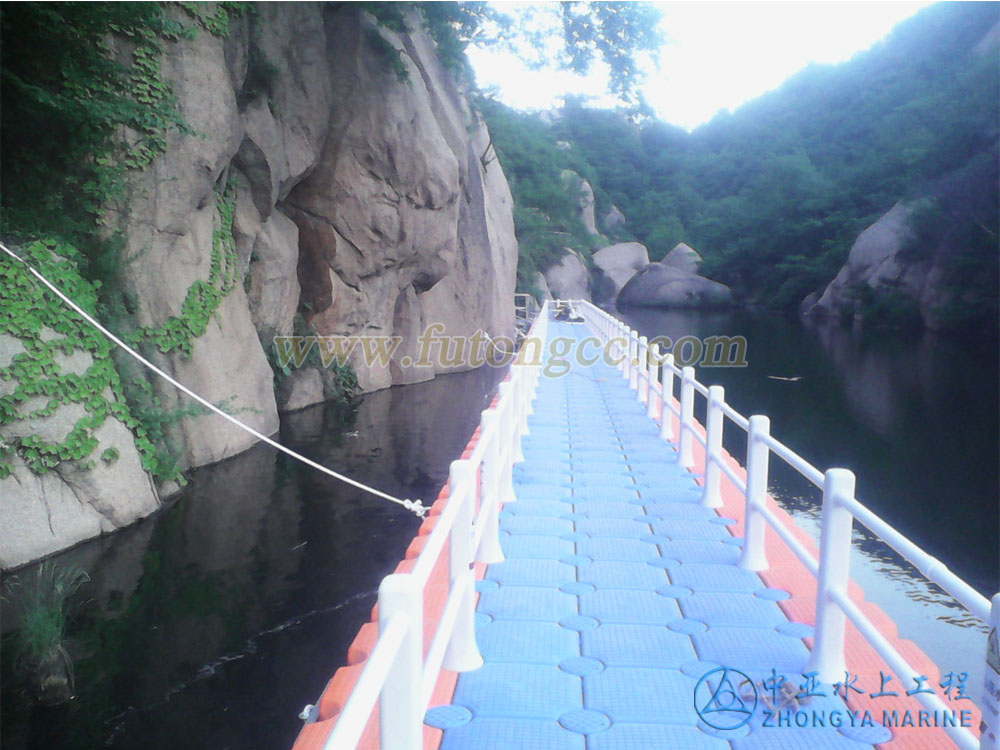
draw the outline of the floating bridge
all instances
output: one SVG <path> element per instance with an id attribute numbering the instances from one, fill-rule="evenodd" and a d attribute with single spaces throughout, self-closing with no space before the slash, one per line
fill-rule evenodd
<path id="1" fill-rule="evenodd" d="M 996 748 L 996 634 L 1000 595 L 990 602 L 856 500 L 852 473 L 839 468 L 821 472 L 770 435 L 766 416 L 743 417 L 727 405 L 722 387 L 707 387 L 619 321 L 585 301 L 575 303 L 584 323 L 554 321 L 548 302 L 537 316 L 517 363 L 494 400 L 395 573 L 383 580 L 371 622 L 364 625 L 315 706 L 306 707 L 295 749 L 467 750 L 754 750 Z M 960 674 L 941 672 L 848 577 L 853 522 L 866 526 L 993 629 L 990 654 L 969 655 L 989 661 L 984 706 L 967 699 Z M 769 463 L 782 459 L 824 491 L 819 549 L 767 493 Z M 721 448 L 726 428 L 747 433 L 746 470 Z M 695 399 L 706 400 L 705 426 L 694 420 Z M 601 348 L 578 346 L 596 335 Z"/>

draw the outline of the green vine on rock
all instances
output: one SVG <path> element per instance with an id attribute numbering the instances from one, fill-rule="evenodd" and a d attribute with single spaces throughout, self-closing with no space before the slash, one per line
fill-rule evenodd
<path id="1" fill-rule="evenodd" d="M 195 281 L 189 288 L 181 306 L 180 314 L 168 318 L 162 325 L 143 327 L 129 337 L 130 343 L 150 343 L 163 353 L 179 352 L 187 356 L 192 354 L 194 340 L 205 333 L 212 316 L 236 285 L 239 274 L 239 263 L 233 231 L 235 208 L 235 180 L 229 180 L 221 192 L 217 192 L 218 224 L 214 227 L 208 279 Z"/>
<path id="2" fill-rule="evenodd" d="M 172 134 L 195 135 L 180 113 L 175 93 L 161 66 L 171 44 L 205 31 L 219 38 L 228 35 L 232 19 L 254 11 L 250 3 L 50 3 L 24 2 L 3 7 L 0 129 L 4 132 L 4 158 L 1 163 L 3 235 L 21 243 L 25 259 L 90 312 L 113 318 L 124 292 L 117 287 L 123 241 L 120 232 L 107 224 L 116 210 L 127 211 L 129 179 L 167 151 Z M 16 354 L 0 361 L 0 478 L 10 475 L 10 457 L 19 455 L 31 470 L 41 475 L 67 460 L 84 469 L 96 466 L 94 455 L 109 465 L 118 460 L 117 450 L 99 445 L 95 433 L 111 415 L 133 430 L 144 468 L 160 479 L 183 479 L 165 428 L 194 412 L 194 408 L 166 409 L 143 377 L 129 378 L 126 393 L 108 342 L 39 287 L 20 264 L 5 259 L 0 262 L 0 287 L 5 290 L 0 333 Z M 239 265 L 233 237 L 234 185 L 220 190 L 208 278 L 191 284 L 178 314 L 159 326 L 139 330 L 130 337 L 134 343 L 148 342 L 161 351 L 191 354 L 194 339 L 203 334 L 216 310 L 238 281 Z M 57 440 L 49 422 L 40 422 L 59 413 L 75 419 Z M 76 413 L 59 410 L 73 404 Z"/>
<path id="3" fill-rule="evenodd" d="M 14 354 L 0 370 L 0 420 L 6 434 L 0 444 L 0 479 L 10 475 L 10 458 L 15 454 L 21 457 L 32 472 L 43 475 L 63 461 L 74 461 L 82 468 L 92 468 L 94 463 L 90 457 L 99 444 L 94 432 L 111 416 L 133 430 L 144 468 L 155 472 L 156 452 L 142 425 L 136 420 L 123 397 L 121 380 L 110 355 L 111 343 L 63 305 L 54 295 L 40 289 L 37 281 L 22 264 L 5 257 L 0 262 L 0 284 L 5 292 L 5 315 L 0 318 L 0 335 L 14 338 L 24 351 Z M 84 280 L 78 269 L 79 254 L 73 247 L 50 241 L 36 241 L 21 249 L 24 258 L 88 312 L 95 312 L 97 305 L 97 284 Z M 61 407 L 78 404 L 84 412 L 61 440 L 48 440 L 33 432 L 32 420 L 53 416 Z M 89 355 L 89 362 L 83 371 L 81 354 Z M 117 457 L 115 448 L 106 448 L 104 454 Z M 77 357 L 77 367 L 70 367 L 70 357 Z"/>
<path id="4" fill-rule="evenodd" d="M 207 31 L 215 37 L 226 37 L 230 32 L 229 19 L 256 12 L 253 2 L 217 2 L 213 4 L 202 2 L 182 2 L 178 4 Z"/>

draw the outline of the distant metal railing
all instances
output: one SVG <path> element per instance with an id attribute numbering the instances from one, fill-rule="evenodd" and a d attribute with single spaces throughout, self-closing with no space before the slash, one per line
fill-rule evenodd
<path id="1" fill-rule="evenodd" d="M 727 404 L 723 386 L 706 386 L 696 380 L 694 367 L 675 367 L 674 358 L 621 321 L 587 301 L 576 302 L 587 323 L 610 349 L 610 358 L 617 365 L 651 418 L 660 415 L 660 436 L 673 440 L 673 417 L 679 419 L 678 462 L 689 469 L 694 463 L 692 446 L 695 439 L 705 446 L 706 456 L 702 506 L 713 508 L 722 506 L 720 481 L 723 474 L 744 495 L 746 506 L 744 543 L 738 566 L 756 572 L 768 568 L 764 541 L 766 526 L 770 525 L 818 581 L 814 644 L 807 670 L 816 671 L 818 679 L 829 684 L 844 678 L 846 670 L 844 644 L 846 619 L 850 620 L 901 679 L 911 681 L 919 675 L 848 595 L 848 586 L 853 522 L 855 518 L 991 629 L 1000 626 L 1000 593 L 988 600 L 939 561 L 912 542 L 856 499 L 854 473 L 838 467 L 823 472 L 771 436 L 769 418 L 758 414 L 747 419 Z M 769 457 L 774 454 L 823 491 L 818 562 L 767 506 Z M 724 459 L 722 445 L 726 418 L 748 433 L 745 483 Z M 943 727 L 961 750 L 992 750 L 995 744 L 982 743 L 969 730 L 955 726 Z M 701 434 L 693 417 L 696 392 L 706 398 L 705 435 Z M 929 711 L 944 711 L 948 708 L 936 694 L 919 692 L 915 695 Z M 680 377 L 679 399 L 675 399 L 674 376 Z"/>
<path id="2" fill-rule="evenodd" d="M 501 505 L 515 500 L 512 477 L 512 465 L 521 459 L 520 439 L 527 431 L 527 421 L 541 367 L 541 363 L 512 366 L 509 379 L 499 385 L 499 398 L 495 407 L 482 411 L 480 435 L 469 458 L 455 461 L 450 465 L 448 498 L 410 573 L 392 574 L 382 580 L 378 593 L 378 638 L 369 658 L 326 743 L 325 750 L 349 750 L 357 746 L 377 700 L 379 707 L 379 733 L 381 750 L 421 750 L 423 718 L 442 667 L 458 672 L 470 671 L 484 664 L 474 637 L 474 562 L 495 563 L 505 560 L 499 542 L 498 516 Z M 424 592 L 447 542 L 449 565 L 448 595 L 428 651 L 424 656 Z M 548 321 L 547 302 L 535 318 L 531 335 L 544 341 Z"/>
<path id="3" fill-rule="evenodd" d="M 538 314 L 541 308 L 533 295 L 524 293 L 518 293 L 514 295 L 514 303 L 515 323 L 518 329 L 522 331 L 527 331 L 534 321 Z"/>

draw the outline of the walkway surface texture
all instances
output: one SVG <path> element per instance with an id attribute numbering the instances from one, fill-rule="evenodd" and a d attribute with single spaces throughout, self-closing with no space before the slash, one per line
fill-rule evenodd
<path id="1" fill-rule="evenodd" d="M 796 698 L 808 657 L 813 627 L 789 618 L 788 591 L 768 585 L 760 574 L 738 568 L 742 522 L 731 517 L 733 504 L 717 510 L 701 507 L 698 477 L 677 464 L 676 446 L 661 439 L 656 425 L 616 369 L 600 362 L 588 368 L 572 361 L 568 375 L 540 379 L 523 451 L 526 460 L 514 468 L 516 499 L 501 512 L 501 541 L 507 561 L 489 566 L 478 584 L 477 639 L 486 665 L 459 676 L 451 704 L 430 709 L 425 723 L 443 730 L 443 750 L 656 750 L 664 748 L 749 750 L 758 748 L 856 750 L 887 742 L 893 735 L 875 715 L 875 725 L 830 727 L 762 726 L 770 709 L 808 708 L 810 713 L 849 712 L 841 696 Z M 711 722 L 710 708 L 732 707 L 711 723 L 729 726 L 753 701 L 743 677 L 720 671 L 698 686 L 700 677 L 721 665 L 739 670 L 755 682 L 759 702 L 751 720 L 738 729 L 716 730 L 700 717 L 695 704 Z M 888 747 L 948 747 L 942 732 L 927 729 L 913 742 L 889 742 Z M 581 338 L 591 334 L 585 325 L 552 322 L 548 335 Z M 775 676 L 787 678 L 784 689 L 765 690 L 761 684 Z"/>

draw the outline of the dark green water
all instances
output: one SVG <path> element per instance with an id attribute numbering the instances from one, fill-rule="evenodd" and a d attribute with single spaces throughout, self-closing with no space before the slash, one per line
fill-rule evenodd
<path id="1" fill-rule="evenodd" d="M 299 729 L 298 711 L 316 699 L 361 624 L 368 619 L 378 582 L 397 564 L 419 523 L 412 514 L 343 486 L 263 446 L 196 473 L 183 496 L 158 515 L 116 535 L 86 544 L 57 557 L 56 562 L 83 566 L 93 578 L 75 597 L 69 644 L 76 666 L 77 699 L 52 710 L 30 705 L 14 670 L 9 636 L 3 658 L 2 741 L 3 750 L 31 748 L 289 748 Z M 745 414 L 767 413 L 776 436 L 819 467 L 846 466 L 858 473 L 858 497 L 986 594 L 998 589 L 997 347 L 969 347 L 930 336 L 917 339 L 865 338 L 842 330 L 809 331 L 794 321 L 750 314 L 700 315 L 638 313 L 628 319 L 647 334 L 743 334 L 749 339 L 748 368 L 703 370 L 703 382 L 724 384 L 729 402 Z M 500 373 L 487 369 L 368 395 L 349 408 L 318 407 L 285 418 L 280 439 L 312 458 L 398 496 L 433 499 L 487 404 Z M 979 690 L 983 633 L 882 546 L 861 537 L 851 574 L 945 670 L 969 671 L 974 696 Z M 819 500 L 794 474 L 772 469 L 772 490 L 806 528 L 813 531 Z M 740 434 L 732 428 L 725 444 L 740 456 Z M 6 611 L 2 626 L 8 637 L 17 624 Z M 797 382 L 771 380 L 768 375 L 803 377 Z"/>
<path id="2" fill-rule="evenodd" d="M 316 699 L 335 669 L 345 663 L 347 646 L 370 614 L 379 580 L 394 569 L 420 524 L 415 516 L 397 506 L 365 495 L 261 445 L 226 462 L 196 471 L 184 495 L 159 514 L 113 536 L 87 543 L 54 558 L 57 565 L 78 564 L 93 577 L 75 598 L 68 645 L 76 665 L 77 698 L 61 708 L 32 707 L 14 670 L 11 638 L 4 638 L 2 718 L 3 749 L 181 748 L 290 748 L 301 726 L 297 713 Z M 350 408 L 317 407 L 285 417 L 280 440 L 313 459 L 396 496 L 433 500 L 447 478 L 449 463 L 460 456 L 502 373 L 484 369 L 366 395 Z M 17 626 L 11 616 L 3 617 L 5 632 Z"/>

